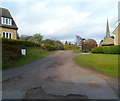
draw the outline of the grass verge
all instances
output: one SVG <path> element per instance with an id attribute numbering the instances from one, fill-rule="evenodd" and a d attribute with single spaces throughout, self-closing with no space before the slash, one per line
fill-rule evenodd
<path id="1" fill-rule="evenodd" d="M 120 76 L 118 76 L 118 59 L 118 55 L 108 54 L 83 54 L 85 55 L 81 55 L 74 57 L 74 61 L 78 64 L 83 67 L 89 67 L 95 70 L 100 71 L 100 72 L 105 74 L 106 75 L 117 78 L 118 77 L 120 78 Z"/>
<path id="2" fill-rule="evenodd" d="M 82 50 L 78 49 L 73 51 L 76 53 L 82 53 Z"/>
<path id="3" fill-rule="evenodd" d="M 27 50 L 27 55 L 26 56 L 22 56 L 22 57 L 16 60 L 12 61 L 13 60 L 9 61 L 8 62 L 8 63 L 2 66 L 2 68 L 3 70 L 13 68 L 24 65 L 25 64 L 32 62 L 38 59 L 42 58 L 51 54 L 57 51 L 47 51 L 47 52 L 38 47 L 28 47 Z"/>

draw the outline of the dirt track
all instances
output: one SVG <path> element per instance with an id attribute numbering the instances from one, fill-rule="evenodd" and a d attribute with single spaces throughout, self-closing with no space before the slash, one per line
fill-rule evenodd
<path id="1" fill-rule="evenodd" d="M 3 98 L 14 99 L 88 99 L 86 98 L 93 99 L 93 98 L 100 99 L 106 99 L 108 98 L 115 99 L 117 98 L 116 93 L 117 95 L 117 79 L 114 79 L 100 74 L 94 71 L 88 70 L 78 66 L 72 60 L 73 57 L 79 54 L 76 54 L 71 51 L 59 51 L 51 55 L 46 57 L 41 61 L 42 60 L 35 62 L 25 66 L 34 66 L 34 68 L 32 68 L 29 70 L 28 70 L 20 75 L 13 77 L 3 82 Z"/>

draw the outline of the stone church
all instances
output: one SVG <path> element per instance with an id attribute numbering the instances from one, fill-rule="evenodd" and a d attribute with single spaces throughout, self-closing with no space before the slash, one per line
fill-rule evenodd
<path id="1" fill-rule="evenodd" d="M 114 37 L 110 36 L 110 33 L 108 20 L 107 19 L 106 30 L 106 35 L 102 41 L 101 39 L 100 46 L 109 46 L 114 45 Z"/>

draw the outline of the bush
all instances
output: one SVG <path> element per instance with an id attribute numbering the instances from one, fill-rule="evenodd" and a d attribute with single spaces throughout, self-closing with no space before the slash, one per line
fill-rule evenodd
<path id="1" fill-rule="evenodd" d="M 55 46 L 56 50 L 63 50 L 64 48 L 63 44 L 59 41 L 50 39 L 46 39 L 45 41 L 44 39 L 42 43 L 44 44 L 48 44 L 54 46 Z"/>
<path id="2" fill-rule="evenodd" d="M 111 53 L 114 54 L 120 54 L 120 46 L 113 46 L 109 47 L 111 48 Z"/>
<path id="3" fill-rule="evenodd" d="M 65 45 L 64 48 L 66 50 L 73 50 L 80 49 L 80 47 L 73 45 Z"/>
<path id="4" fill-rule="evenodd" d="M 56 47 L 52 45 L 48 44 L 45 44 L 42 46 L 44 50 L 48 51 L 52 51 L 56 50 Z"/>
<path id="5" fill-rule="evenodd" d="M 103 53 L 103 51 L 102 47 L 97 47 L 92 49 L 92 53 Z"/>
<path id="6" fill-rule="evenodd" d="M 35 46 L 39 47 L 40 45 L 30 41 L 24 40 L 18 40 L 5 38 L 2 38 L 2 44 L 16 45 L 20 45 L 27 46 L 32 47 L 30 46 Z"/>
<path id="7" fill-rule="evenodd" d="M 101 47 L 97 47 L 92 49 L 92 53 L 96 53 L 109 54 L 120 54 L 120 46 L 105 46 Z"/>
<path id="8" fill-rule="evenodd" d="M 20 50 L 21 51 L 22 46 L 18 45 L 12 45 L 6 44 L 2 44 L 2 63 L 3 65 L 8 63 L 8 61 L 12 61 L 20 58 L 22 57 Z"/>
<path id="9" fill-rule="evenodd" d="M 111 52 L 110 46 L 106 46 L 108 47 L 102 47 L 103 51 L 103 53 L 108 54 L 112 53 Z"/>

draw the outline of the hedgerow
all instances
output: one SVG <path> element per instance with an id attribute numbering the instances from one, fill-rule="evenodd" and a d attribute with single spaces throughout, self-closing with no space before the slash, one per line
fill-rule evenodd
<path id="1" fill-rule="evenodd" d="M 48 44 L 45 44 L 41 47 L 45 50 L 48 51 L 52 51 L 56 50 L 56 47 L 52 45 Z"/>
<path id="2" fill-rule="evenodd" d="M 97 47 L 92 49 L 92 53 L 96 53 L 99 54 L 97 53 L 108 54 L 120 54 L 120 45 L 116 46 L 109 46 Z"/>
<path id="3" fill-rule="evenodd" d="M 65 45 L 64 48 L 66 50 L 73 50 L 80 49 L 80 47 L 73 45 Z"/>
<path id="4" fill-rule="evenodd" d="M 18 45 L 29 46 L 30 47 L 35 46 L 39 47 L 40 45 L 30 41 L 24 40 L 18 40 L 5 38 L 2 38 L 2 44 L 14 45 Z"/>

